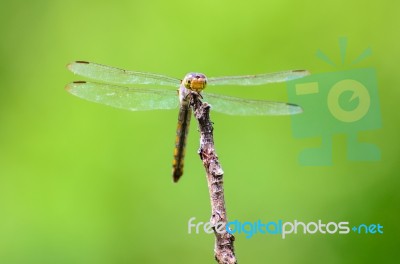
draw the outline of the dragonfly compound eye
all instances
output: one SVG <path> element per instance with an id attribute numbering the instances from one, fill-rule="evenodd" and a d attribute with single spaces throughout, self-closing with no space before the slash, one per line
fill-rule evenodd
<path id="1" fill-rule="evenodd" d="M 189 77 L 185 77 L 184 82 L 183 81 L 184 86 L 188 89 L 191 89 L 191 78 Z"/>
<path id="2" fill-rule="evenodd" d="M 196 92 L 200 92 L 205 88 L 207 83 L 207 79 L 205 75 L 200 73 L 190 73 L 185 76 L 183 83 L 185 87 L 186 88 Z"/>

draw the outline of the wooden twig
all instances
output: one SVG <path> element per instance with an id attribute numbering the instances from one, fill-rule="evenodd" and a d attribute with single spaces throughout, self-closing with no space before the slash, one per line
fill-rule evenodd
<path id="1" fill-rule="evenodd" d="M 193 91 L 191 98 L 191 107 L 193 108 L 194 116 L 198 121 L 200 133 L 200 148 L 198 152 L 205 168 L 207 175 L 208 187 L 210 196 L 212 213 L 210 221 L 213 227 L 215 238 L 215 246 L 214 251 L 216 261 L 220 264 L 232 264 L 237 263 L 234 251 L 234 236 L 227 232 L 216 232 L 217 224 L 225 227 L 227 223 L 227 217 L 224 198 L 223 179 L 223 171 L 217 157 L 215 150 L 213 136 L 213 125 L 209 118 L 210 107 L 207 103 L 203 103 L 200 99 L 200 95 L 194 92 Z"/>

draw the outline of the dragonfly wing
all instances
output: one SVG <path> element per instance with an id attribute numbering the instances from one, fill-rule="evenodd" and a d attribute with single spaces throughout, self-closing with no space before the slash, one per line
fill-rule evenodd
<path id="1" fill-rule="evenodd" d="M 275 102 L 271 101 L 255 100 L 232 97 L 229 96 L 203 93 L 204 101 L 209 103 L 211 105 L 211 109 L 218 112 L 230 115 L 252 116 L 261 115 L 289 115 L 302 113 L 303 111 L 301 107 L 297 105 L 283 102 Z"/>
<path id="2" fill-rule="evenodd" d="M 175 109 L 179 104 L 179 100 L 176 91 L 168 90 L 147 89 L 139 88 L 125 87 L 106 84 L 94 83 L 80 81 L 71 83 L 66 86 L 66 90 L 72 94 L 84 99 L 94 102 L 132 111 L 138 111 L 162 109 Z"/>
<path id="3" fill-rule="evenodd" d="M 134 71 L 130 71 L 98 64 L 90 62 L 81 61 L 77 61 L 71 63 L 66 66 L 72 72 L 81 76 L 87 77 L 91 79 L 112 83 L 119 84 L 149 84 L 158 85 L 179 86 L 181 80 L 174 78 L 157 74 L 140 72 Z"/>
<path id="4" fill-rule="evenodd" d="M 271 83 L 275 83 L 288 81 L 304 77 L 310 74 L 307 70 L 290 70 L 292 71 L 287 71 L 271 73 L 261 74 L 255 75 L 233 76 L 220 77 L 208 78 L 208 85 L 259 85 Z"/>

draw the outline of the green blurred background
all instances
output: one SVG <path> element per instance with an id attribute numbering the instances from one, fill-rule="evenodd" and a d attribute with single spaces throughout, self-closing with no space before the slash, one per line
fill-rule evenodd
<path id="1" fill-rule="evenodd" d="M 64 65 L 74 60 L 86 60 L 128 69 L 161 73 L 181 78 L 189 71 L 200 71 L 210 76 L 248 74 L 302 68 L 317 73 L 338 70 L 315 57 L 318 48 L 335 60 L 339 60 L 338 37 L 348 37 L 348 57 L 354 59 L 369 46 L 374 53 L 356 67 L 374 67 L 377 73 L 382 122 L 382 129 L 360 133 L 360 139 L 378 145 L 383 158 L 376 162 L 353 162 L 346 159 L 346 135 L 336 135 L 333 139 L 333 167 L 307 167 L 299 165 L 298 154 L 303 148 L 320 143 L 318 138 L 296 139 L 292 136 L 290 117 L 235 117 L 212 113 L 217 151 L 225 173 L 225 192 L 229 219 L 275 221 L 281 219 L 285 221 L 348 221 L 355 224 L 379 223 L 384 226 L 384 235 L 294 235 L 282 240 L 279 236 L 259 235 L 247 240 L 244 235 L 236 235 L 236 252 L 240 263 L 378 263 L 398 263 L 400 193 L 399 188 L 400 123 L 398 109 L 400 80 L 398 71 L 400 58 L 399 3 L 392 1 L 245 1 L 4 1 L 0 2 L 0 75 L 2 82 L 0 89 L 0 264 L 62 263 L 213 263 L 214 236 L 205 234 L 189 235 L 186 228 L 189 218 L 196 217 L 196 221 L 208 221 L 211 212 L 204 170 L 197 154 L 199 137 L 194 120 L 189 135 L 185 174 L 178 184 L 172 184 L 171 166 L 177 116 L 177 111 L 128 112 L 84 101 L 65 92 L 64 85 L 80 78 L 67 71 Z M 287 101 L 286 84 L 277 84 L 262 88 L 211 88 L 214 92 L 246 97 Z"/>

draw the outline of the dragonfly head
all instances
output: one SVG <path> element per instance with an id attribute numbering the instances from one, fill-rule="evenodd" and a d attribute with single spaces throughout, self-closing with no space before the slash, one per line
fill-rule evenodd
<path id="1" fill-rule="evenodd" d="M 183 84 L 186 88 L 196 92 L 200 92 L 204 89 L 205 89 L 207 83 L 207 79 L 205 75 L 201 73 L 188 73 L 185 77 L 182 82 Z"/>

